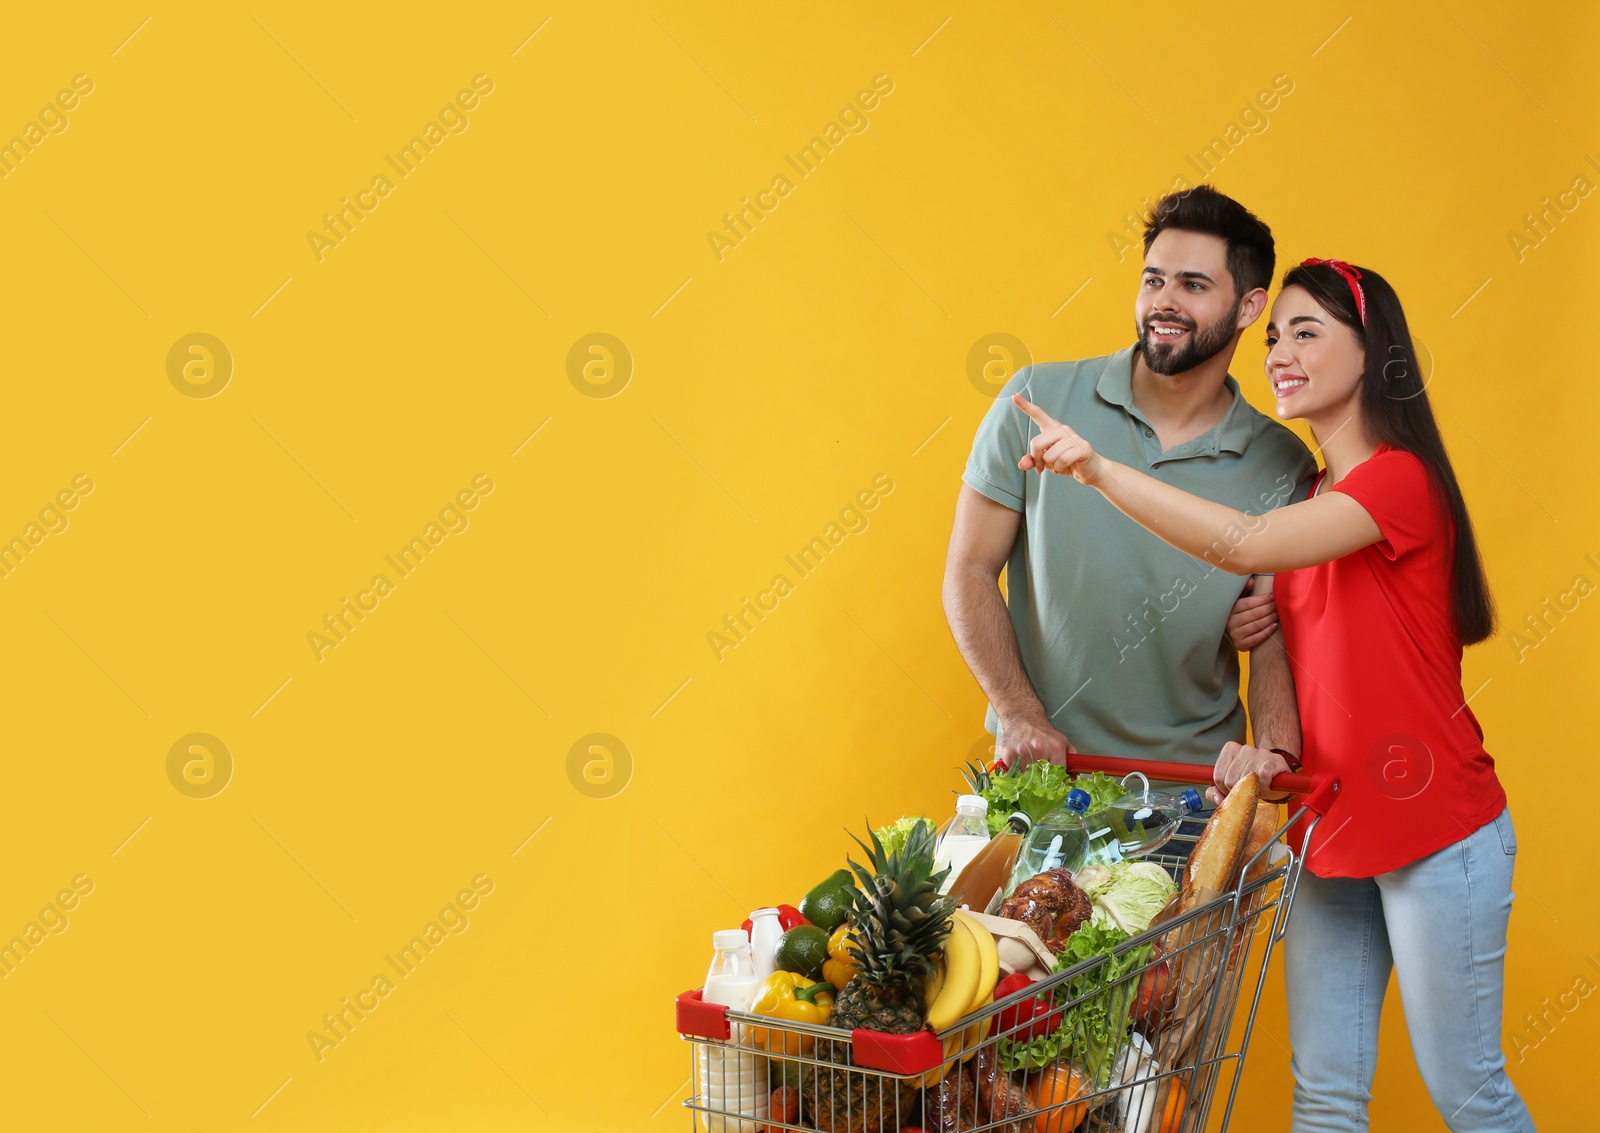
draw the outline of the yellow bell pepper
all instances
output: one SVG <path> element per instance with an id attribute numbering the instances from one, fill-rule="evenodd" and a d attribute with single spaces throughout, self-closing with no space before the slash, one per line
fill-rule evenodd
<path id="1" fill-rule="evenodd" d="M 817 1024 L 826 1023 L 833 1006 L 834 986 L 826 982 L 815 982 L 794 972 L 776 971 L 764 981 L 751 1007 L 751 1013 L 789 1021 Z M 772 1053 L 792 1056 L 811 1053 L 814 1043 L 813 1037 L 791 1031 L 756 1027 L 752 1029 L 752 1038 L 756 1046 Z"/>
<path id="2" fill-rule="evenodd" d="M 823 962 L 822 972 L 824 980 L 840 991 L 858 972 L 860 968 L 847 948 L 856 940 L 847 923 L 838 926 L 831 935 L 827 944 L 828 959 Z"/>

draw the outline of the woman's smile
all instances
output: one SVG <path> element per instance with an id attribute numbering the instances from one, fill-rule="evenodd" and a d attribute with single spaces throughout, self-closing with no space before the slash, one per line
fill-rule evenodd
<path id="1" fill-rule="evenodd" d="M 1280 401 L 1298 392 L 1309 384 L 1309 379 L 1302 375 L 1288 374 L 1279 374 L 1273 380 L 1275 395 Z"/>

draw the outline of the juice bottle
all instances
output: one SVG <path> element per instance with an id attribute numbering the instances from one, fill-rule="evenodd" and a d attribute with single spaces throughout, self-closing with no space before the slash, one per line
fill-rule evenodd
<path id="1" fill-rule="evenodd" d="M 948 894 L 958 906 L 963 905 L 972 911 L 989 913 L 998 906 L 1015 861 L 1032 824 L 1028 814 L 1019 811 L 1008 817 L 1006 827 L 975 854 L 956 879 Z"/>

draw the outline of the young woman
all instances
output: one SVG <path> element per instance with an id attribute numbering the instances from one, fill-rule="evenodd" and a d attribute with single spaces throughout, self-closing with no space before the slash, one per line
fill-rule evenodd
<path id="1" fill-rule="evenodd" d="M 1377 1055 L 1380 1011 L 1391 970 L 1397 971 L 1415 1058 L 1436 1108 L 1453 1131 L 1532 1131 L 1531 1117 L 1505 1071 L 1501 1040 L 1503 973 L 1516 843 L 1506 799 L 1461 686 L 1461 648 L 1490 636 L 1494 617 L 1472 526 L 1430 407 L 1400 300 L 1379 274 L 1337 261 L 1307 260 L 1287 273 L 1268 326 L 1266 367 L 1281 418 L 1304 418 L 1315 435 L 1326 465 L 1309 499 L 1258 517 L 1190 495 L 1145 473 L 1098 456 L 1080 436 L 1018 395 L 1015 401 L 1041 427 L 1019 467 L 1071 475 L 1168 543 L 1236 574 L 1273 574 L 1284 646 L 1292 659 L 1304 741 L 1302 759 L 1230 743 L 1219 758 L 1214 797 L 1251 772 L 1264 782 L 1295 764 L 1340 776 L 1340 795 L 1311 838 L 1284 948 L 1295 1087 L 1293 1130 L 1365 1130 Z"/>

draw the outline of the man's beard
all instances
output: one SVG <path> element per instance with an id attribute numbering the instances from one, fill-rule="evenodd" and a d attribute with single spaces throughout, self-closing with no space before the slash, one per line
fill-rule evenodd
<path id="1" fill-rule="evenodd" d="M 1186 327 L 1188 332 L 1181 345 L 1163 343 L 1149 328 L 1148 323 L 1136 324 L 1140 351 L 1146 366 L 1155 373 L 1170 376 L 1194 369 L 1226 349 L 1234 336 L 1238 313 L 1242 303 L 1242 299 L 1236 301 L 1227 315 L 1201 330 L 1189 320 L 1179 317 L 1162 317 L 1159 321 L 1175 323 Z"/>

